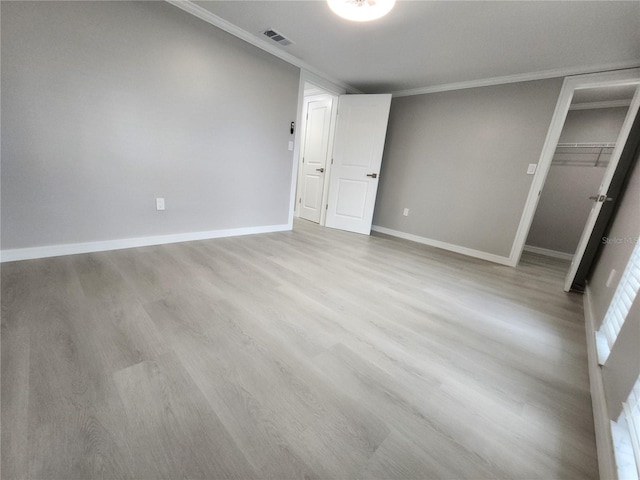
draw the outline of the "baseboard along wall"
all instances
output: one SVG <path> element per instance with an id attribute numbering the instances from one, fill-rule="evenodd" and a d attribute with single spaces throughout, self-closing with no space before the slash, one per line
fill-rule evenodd
<path id="1" fill-rule="evenodd" d="M 292 229 L 292 224 L 274 225 L 228 229 L 154 236 L 79 243 L 54 245 L 16 249 L 0 250 L 0 263 L 24 260 L 96 252 L 165 244 L 220 238 L 254 234 L 287 231 Z"/>
<path id="2" fill-rule="evenodd" d="M 375 225 L 372 225 L 372 231 L 373 231 L 408 240 L 446 250 L 504 265 L 513 266 L 509 257 L 501 256 L 473 249 L 428 238 Z"/>
<path id="3" fill-rule="evenodd" d="M 542 255 L 549 257 L 561 259 L 571 261 L 573 258 L 573 254 L 537 247 L 529 245 L 525 245 L 524 251 L 537 254 Z"/>

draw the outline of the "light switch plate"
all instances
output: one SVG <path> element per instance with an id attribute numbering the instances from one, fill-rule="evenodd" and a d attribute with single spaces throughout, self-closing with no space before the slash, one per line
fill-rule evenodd
<path id="1" fill-rule="evenodd" d="M 293 151 L 294 146 L 294 142 L 293 141 L 289 141 L 288 144 L 288 149 L 289 151 Z"/>
<path id="2" fill-rule="evenodd" d="M 530 175 L 536 174 L 535 173 L 537 167 L 537 164 L 529 164 L 527 170 L 527 174 Z"/>
<path id="3" fill-rule="evenodd" d="M 409 210 L 408 208 L 404 208 L 403 212 L 403 216 L 408 216 L 409 214 Z"/>
<path id="4" fill-rule="evenodd" d="M 165 210 L 165 202 L 164 198 L 156 198 L 156 208 L 158 211 L 162 211 Z"/>

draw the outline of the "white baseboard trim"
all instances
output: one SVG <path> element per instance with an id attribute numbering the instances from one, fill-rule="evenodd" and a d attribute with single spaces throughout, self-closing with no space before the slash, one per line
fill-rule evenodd
<path id="1" fill-rule="evenodd" d="M 371 226 L 373 231 L 408 240 L 461 254 L 504 265 L 510 266 L 514 266 L 509 257 L 505 257 L 460 246 L 407 233 L 375 225 Z"/>
<path id="2" fill-rule="evenodd" d="M 555 258 L 572 261 L 573 257 L 573 254 L 566 253 L 534 246 L 524 245 L 524 251 L 525 251 L 550 257 Z"/>
<path id="3" fill-rule="evenodd" d="M 287 224 L 274 225 L 217 230 L 212 231 L 194 232 L 166 235 L 122 239 L 70 244 L 63 244 L 28 248 L 4 250 L 0 251 L 0 263 L 6 262 L 69 255 L 105 251 L 139 247 L 175 243 L 245 235 L 286 231 L 291 230 L 292 226 Z"/>
<path id="4" fill-rule="evenodd" d="M 599 471 L 600 480 L 617 480 L 618 476 L 614 453 L 613 442 L 602 376 L 602 369 L 598 362 L 595 331 L 595 320 L 593 312 L 590 289 L 587 284 L 583 298 L 585 317 L 585 324 L 588 359 L 588 366 L 593 413 Z"/>

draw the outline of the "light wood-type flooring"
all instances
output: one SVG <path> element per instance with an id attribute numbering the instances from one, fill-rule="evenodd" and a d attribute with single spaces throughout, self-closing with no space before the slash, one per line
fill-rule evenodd
<path id="1" fill-rule="evenodd" d="M 1 379 L 2 479 L 386 479 L 597 479 L 597 465 L 588 380 L 582 297 L 561 292 L 566 263 L 526 254 L 517 270 L 386 236 L 364 236 L 323 228 L 300 220 L 292 231 L 2 264 L 2 375 Z"/>

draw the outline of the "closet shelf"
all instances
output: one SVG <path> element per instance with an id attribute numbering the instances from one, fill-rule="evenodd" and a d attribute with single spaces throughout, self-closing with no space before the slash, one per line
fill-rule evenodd
<path id="1" fill-rule="evenodd" d="M 597 149 L 604 148 L 614 148 L 616 144 L 614 143 L 604 143 L 558 143 L 556 148 L 599 148 Z"/>
<path id="2" fill-rule="evenodd" d="M 588 143 L 558 143 L 555 152 L 552 164 L 566 166 L 581 166 L 604 167 L 608 166 L 609 158 L 616 144 L 607 142 L 590 142 Z"/>

